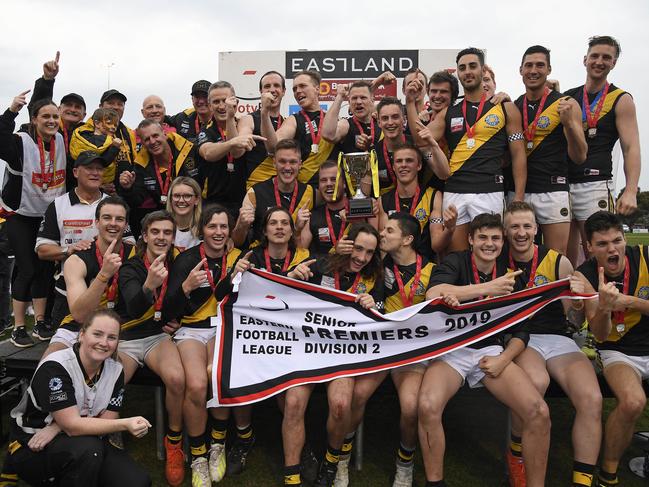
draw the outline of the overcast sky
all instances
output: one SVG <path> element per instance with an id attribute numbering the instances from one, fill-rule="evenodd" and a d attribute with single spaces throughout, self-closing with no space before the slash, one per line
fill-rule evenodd
<path id="1" fill-rule="evenodd" d="M 150 93 L 162 96 L 170 115 L 190 106 L 190 90 L 192 82 L 202 78 L 214 81 L 218 78 L 218 51 L 264 50 L 397 49 L 459 49 L 470 45 L 488 49 L 487 61 L 495 70 L 499 89 L 516 97 L 524 91 L 518 70 L 522 53 L 529 45 L 542 44 L 552 51 L 552 77 L 559 79 L 564 90 L 584 83 L 586 73 L 582 63 L 588 36 L 610 34 L 620 41 L 623 53 L 608 79 L 632 94 L 636 102 L 644 162 L 649 161 L 649 97 L 647 93 L 649 30 L 649 3 L 645 0 L 536 1 L 504 0 L 491 2 L 426 0 L 330 2 L 284 0 L 275 2 L 248 0 L 228 2 L 149 0 L 97 2 L 62 0 L 56 2 L 24 0 L 20 2 L 3 2 L 0 23 L 0 104 L 8 105 L 16 94 L 33 86 L 33 81 L 42 74 L 42 63 L 61 51 L 61 70 L 55 86 L 55 100 L 72 90 L 85 97 L 90 114 L 106 87 L 110 63 L 111 87 L 119 89 L 129 98 L 124 120 L 131 127 L 140 121 L 141 100 Z M 649 173 L 642 171 L 640 186 L 649 190 Z M 624 186 L 621 175 L 618 187 Z"/>

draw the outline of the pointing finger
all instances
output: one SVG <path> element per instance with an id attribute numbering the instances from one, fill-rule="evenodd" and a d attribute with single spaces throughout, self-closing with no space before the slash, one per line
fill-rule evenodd
<path id="1" fill-rule="evenodd" d="M 208 259 L 204 258 L 191 270 L 193 271 L 197 271 L 201 269 L 207 261 L 207 260 Z"/>
<path id="2" fill-rule="evenodd" d="M 166 254 L 162 254 L 157 257 L 156 258 L 153 263 L 161 263 L 165 260 L 166 256 Z"/>
<path id="3" fill-rule="evenodd" d="M 32 89 L 29 89 L 19 94 L 18 96 L 24 96 L 28 94 L 31 90 Z"/>
<path id="4" fill-rule="evenodd" d="M 109 245 L 104 255 L 109 255 L 114 252 L 113 251 L 116 245 L 117 239 L 114 239 Z"/>
<path id="5" fill-rule="evenodd" d="M 247 252 L 243 258 L 245 260 L 250 260 L 250 256 L 251 257 L 253 253 L 251 249 L 250 251 Z"/>
<path id="6" fill-rule="evenodd" d="M 316 260 L 318 259 L 309 259 L 311 260 L 304 261 L 303 264 L 307 266 L 309 266 L 318 261 Z"/>
<path id="7" fill-rule="evenodd" d="M 56 54 L 54 62 L 58 64 L 60 57 L 60 51 L 57 51 Z"/>
<path id="8" fill-rule="evenodd" d="M 598 273 L 599 275 L 599 287 L 601 287 L 605 285 L 605 280 L 604 269 L 603 267 L 599 267 Z"/>
<path id="9" fill-rule="evenodd" d="M 261 141 L 265 141 L 264 142 L 268 139 L 265 137 L 253 134 L 252 136 L 253 140 Z"/>

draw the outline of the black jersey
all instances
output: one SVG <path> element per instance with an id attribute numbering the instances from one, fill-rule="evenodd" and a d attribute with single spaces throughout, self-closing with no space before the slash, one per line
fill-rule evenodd
<path id="1" fill-rule="evenodd" d="M 347 117 L 347 121 L 349 125 L 349 129 L 345 137 L 337 144 L 336 149 L 343 153 L 349 153 L 360 152 L 361 150 L 356 147 L 356 137 L 361 134 L 359 126 L 363 133 L 371 137 L 373 133 L 374 136 L 371 142 L 371 148 L 377 147 L 375 146 L 383 137 L 382 131 L 374 117 L 370 117 L 370 122 L 363 122 L 354 117 Z"/>
<path id="2" fill-rule="evenodd" d="M 274 259 L 269 256 L 268 263 L 266 260 L 265 248 L 258 246 L 253 249 L 249 262 L 259 269 L 266 270 L 276 274 L 286 275 L 289 272 L 302 262 L 310 258 L 309 250 L 297 247 L 294 251 L 290 251 L 286 258 Z M 270 263 L 270 268 L 266 265 Z"/>
<path id="3" fill-rule="evenodd" d="M 177 133 L 194 144 L 197 140 L 198 135 L 206 126 L 202 125 L 194 108 L 189 108 L 171 117 L 165 117 L 165 122 L 176 128 Z"/>
<path id="4" fill-rule="evenodd" d="M 273 162 L 273 158 L 268 155 L 264 142 L 257 140 L 252 150 L 247 152 L 244 157 L 246 161 L 246 188 L 249 189 L 256 184 L 267 180 L 276 175 L 276 170 Z M 253 122 L 253 135 L 261 135 L 261 110 L 256 110 L 251 115 Z M 274 129 L 277 130 L 283 121 L 281 114 L 279 117 L 270 117 Z"/>
<path id="5" fill-rule="evenodd" d="M 426 293 L 430 286 L 430 280 L 435 264 L 431 262 L 424 256 L 419 256 L 422 260 L 420 277 L 416 287 L 413 289 L 417 265 L 416 262 L 408 265 L 398 265 L 397 268 L 402 281 L 406 298 L 411 300 L 410 306 L 424 301 Z M 386 312 L 389 313 L 406 307 L 401 294 L 394 270 L 395 265 L 392 258 L 388 253 L 383 260 L 384 274 L 384 290 L 385 296 L 384 307 Z M 411 295 L 414 290 L 414 297 Z"/>
<path id="6" fill-rule="evenodd" d="M 223 205 L 232 210 L 238 210 L 245 195 L 246 168 L 244 158 L 233 160 L 229 153 L 217 161 L 207 161 L 199 156 L 199 172 L 203 181 L 203 201 L 208 202 L 215 202 Z M 225 138 L 221 136 L 217 123 L 213 122 L 205 129 L 200 132 L 197 141 L 198 148 L 205 143 L 217 143 L 227 141 L 227 135 L 224 130 Z"/>
<path id="7" fill-rule="evenodd" d="M 582 164 L 569 163 L 569 183 L 580 183 L 592 181 L 608 180 L 612 178 L 612 150 L 619 137 L 616 125 L 616 119 L 615 108 L 620 99 L 626 92 L 612 84 L 611 84 L 603 104 L 596 127 L 597 127 L 596 135 L 592 138 L 586 135 L 588 150 L 586 161 Z M 566 95 L 574 98 L 579 104 L 582 109 L 582 118 L 585 132 L 587 131 L 586 114 L 583 104 L 583 97 L 584 85 L 567 91 Z M 587 93 L 588 100 L 591 105 L 591 112 L 594 113 L 599 93 Z"/>
<path id="8" fill-rule="evenodd" d="M 318 171 L 323 162 L 329 158 L 335 146 L 323 138 L 319 139 L 317 152 L 313 152 L 312 147 L 315 142 L 312 135 L 318 138 L 319 134 L 318 129 L 321 120 L 325 115 L 325 111 L 306 112 L 310 120 L 310 124 L 306 119 L 302 111 L 292 114 L 296 121 L 296 129 L 294 138 L 298 143 L 300 147 L 302 163 L 299 174 L 299 180 L 304 183 L 308 183 L 315 187 L 317 185 Z"/>
<path id="9" fill-rule="evenodd" d="M 395 195 L 398 195 L 396 188 L 389 191 L 381 196 L 381 202 L 383 210 L 388 216 L 398 211 L 408 213 L 415 217 L 419 223 L 420 227 L 420 237 L 416 247 L 417 252 L 426 256 L 429 260 L 433 260 L 434 254 L 431 244 L 430 228 L 429 221 L 432 213 L 436 190 L 429 187 L 425 188 L 419 187 L 420 194 L 416 201 L 414 201 L 414 196 L 410 198 L 404 198 L 398 197 L 398 209 L 396 206 Z"/>
<path id="10" fill-rule="evenodd" d="M 66 296 L 56 293 L 55 301 L 53 306 L 52 315 L 52 320 L 55 325 L 57 324 L 62 328 L 74 332 L 80 332 L 80 324 L 74 320 L 71 314 Z M 85 283 L 88 288 L 101 270 L 101 266 L 97 258 L 97 242 L 95 239 L 89 249 L 74 253 L 85 264 L 86 270 Z M 115 306 L 119 297 L 121 284 L 118 279 L 115 289 L 115 295 L 112 296 L 111 291 L 113 284 L 120 273 L 116 273 L 108 282 L 100 299 L 98 308 L 106 308 Z M 123 263 L 134 255 L 134 248 L 132 245 L 122 242 L 122 249 L 120 253 Z"/>
<path id="11" fill-rule="evenodd" d="M 527 173 L 526 193 L 535 193 L 561 191 L 568 191 L 568 165 L 567 142 L 563 129 L 558 110 L 559 101 L 566 97 L 555 91 L 550 91 L 538 119 L 532 142 L 533 146 L 530 150 L 526 139 Z M 532 101 L 528 100 L 527 107 L 523 107 L 524 96 L 520 96 L 515 103 L 521 113 L 527 109 L 529 128 L 533 126 L 535 117 L 539 108 L 540 100 Z M 523 127 L 524 131 L 530 129 Z"/>
<path id="12" fill-rule="evenodd" d="M 188 249 L 178 255 L 171 267 L 168 284 L 168 288 L 163 307 L 165 315 L 178 319 L 182 327 L 197 328 L 210 328 L 211 317 L 216 316 L 218 304 L 220 300 L 230 288 L 229 284 L 232 271 L 236 263 L 241 256 L 241 251 L 235 248 L 222 257 L 214 258 L 206 256 L 208 272 L 212 273 L 212 280 L 215 286 L 213 291 L 209 280 L 186 296 L 182 289 L 183 282 L 202 259 L 201 252 L 202 244 Z"/>
<path id="13" fill-rule="evenodd" d="M 256 243 L 261 239 L 263 220 L 268 209 L 275 206 L 280 206 L 290 211 L 294 221 L 296 221 L 299 209 L 304 207 L 310 210 L 313 208 L 314 200 L 313 188 L 305 184 L 296 181 L 297 187 L 294 198 L 294 192 L 284 193 L 278 190 L 279 202 L 276 197 L 275 192 L 275 185 L 276 177 L 254 185 L 248 195 L 255 207 L 255 219 L 253 225 L 253 238 Z"/>
<path id="14" fill-rule="evenodd" d="M 445 182 L 445 191 L 456 193 L 483 193 L 503 191 L 502 159 L 508 148 L 506 125 L 506 110 L 502 104 L 495 105 L 486 100 L 480 119 L 476 121 L 479 103 L 467 102 L 467 120 L 465 121 L 462 111 L 462 102 L 447 109 L 445 120 L 446 125 L 445 136 L 450 153 L 449 163 L 451 175 Z M 466 123 L 474 128 L 473 147 L 468 141 Z"/>
<path id="15" fill-rule="evenodd" d="M 380 194 L 383 194 L 395 188 L 397 180 L 393 166 L 393 153 L 387 149 L 385 137 L 380 139 L 375 145 L 374 149 L 377 157 L 379 177 Z M 412 143 L 411 137 L 404 134 L 403 141 L 407 143 Z"/>
<path id="16" fill-rule="evenodd" d="M 315 208 L 311 214 L 309 225 L 312 237 L 311 243 L 309 249 L 314 256 L 320 256 L 328 254 L 335 246 L 342 236 L 347 234 L 350 226 L 349 222 L 343 222 L 340 216 L 340 212 L 345 208 L 344 206 L 336 210 L 329 209 L 326 204 Z M 327 219 L 326 213 L 329 213 L 330 229 Z"/>
<path id="17" fill-rule="evenodd" d="M 436 266 L 430 279 L 430 287 L 436 286 L 442 284 L 448 284 L 458 286 L 464 286 L 474 284 L 479 284 L 475 280 L 471 257 L 473 252 L 468 251 L 455 252 L 450 254 L 437 266 Z M 497 334 L 467 346 L 470 348 L 478 349 L 493 345 L 501 345 L 501 334 Z M 498 259 L 496 265 L 496 277 L 500 277 L 508 272 L 508 267 L 505 261 Z M 487 275 L 477 270 L 480 283 L 491 281 L 492 277 L 491 273 Z"/>
<path id="18" fill-rule="evenodd" d="M 649 317 L 636 310 L 626 310 L 624 314 L 624 325 L 613 322 L 610 334 L 604 342 L 598 342 L 596 347 L 602 350 L 616 350 L 628 355 L 639 356 L 649 355 Z M 649 254 L 647 246 L 627 246 L 625 253 L 628 259 L 630 273 L 629 280 L 628 294 L 645 300 L 649 299 Z M 598 267 L 596 259 L 592 258 L 580 266 L 577 270 L 583 274 L 597 292 L 599 280 Z M 619 283 L 624 283 L 624 273 L 618 276 L 610 276 L 609 280 Z M 623 284 L 618 284 L 618 289 L 623 293 Z"/>

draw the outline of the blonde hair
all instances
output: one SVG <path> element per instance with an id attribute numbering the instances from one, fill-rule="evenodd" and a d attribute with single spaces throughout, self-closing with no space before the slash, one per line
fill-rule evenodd
<path id="1" fill-rule="evenodd" d="M 196 198 L 198 198 L 198 202 L 195 206 L 192 216 L 190 227 L 191 234 L 196 238 L 199 238 L 200 228 L 202 202 L 201 189 L 197 182 L 192 178 L 184 176 L 180 176 L 175 178 L 170 185 L 168 192 L 166 205 L 166 209 L 176 220 L 176 216 L 173 208 L 172 199 L 173 189 L 179 185 L 185 185 L 191 188 Z"/>

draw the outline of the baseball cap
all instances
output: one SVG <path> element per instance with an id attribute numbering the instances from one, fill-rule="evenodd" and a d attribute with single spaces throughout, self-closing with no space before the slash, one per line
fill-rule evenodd
<path id="1" fill-rule="evenodd" d="M 100 102 L 101 103 L 102 103 L 111 98 L 115 97 L 120 98 L 123 102 L 127 102 L 127 97 L 123 94 L 117 90 L 113 89 L 105 91 L 101 97 Z"/>
<path id="2" fill-rule="evenodd" d="M 200 93 L 205 93 L 206 95 L 209 91 L 209 88 L 211 85 L 210 81 L 204 80 L 199 80 L 192 85 L 192 88 L 191 95 L 196 95 Z"/>
<path id="3" fill-rule="evenodd" d="M 65 103 L 69 101 L 73 102 L 77 102 L 81 104 L 86 108 L 86 104 L 84 98 L 80 95 L 76 93 L 69 93 L 62 97 L 60 102 L 61 104 Z"/>
<path id="4" fill-rule="evenodd" d="M 108 163 L 109 162 L 102 159 L 101 155 L 95 151 L 84 151 L 80 153 L 79 157 L 74 161 L 74 167 L 80 167 L 78 166 L 88 165 L 96 160 L 100 161 L 103 167 L 107 167 Z"/>

